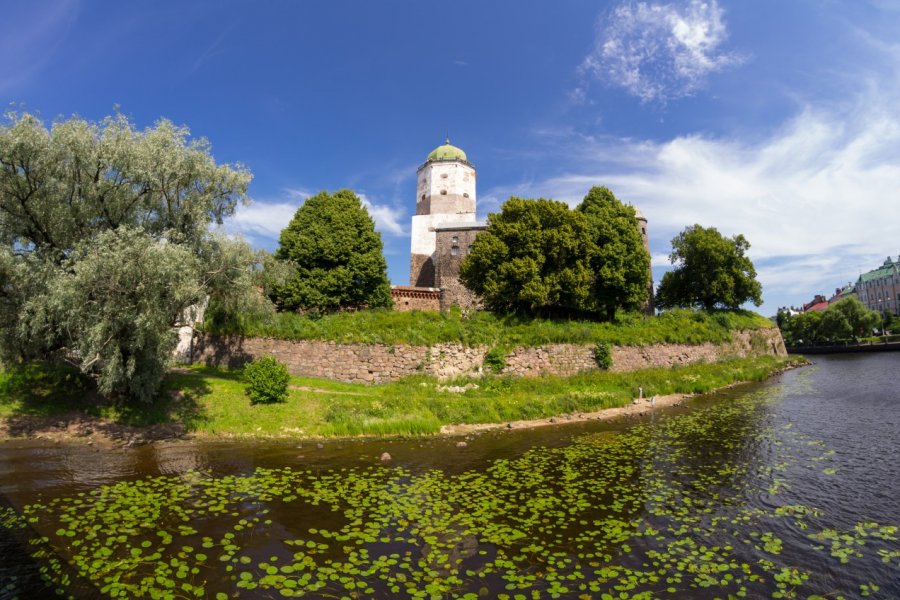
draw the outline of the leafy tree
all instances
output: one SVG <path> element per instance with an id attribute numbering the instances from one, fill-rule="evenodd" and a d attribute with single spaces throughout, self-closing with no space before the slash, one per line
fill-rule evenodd
<path id="1" fill-rule="evenodd" d="M 589 262 L 593 277 L 591 287 L 591 299 L 596 308 L 609 320 L 613 319 L 618 308 L 638 308 L 648 300 L 650 279 L 650 257 L 643 244 L 634 209 L 625 205 L 606 187 L 592 187 L 576 210 L 588 217 L 593 242 Z"/>
<path id="2" fill-rule="evenodd" d="M 251 175 L 241 166 L 218 165 L 211 155 L 206 139 L 189 140 L 189 131 L 164 119 L 141 132 L 121 113 L 95 123 L 79 118 L 57 121 L 49 129 L 33 115 L 10 113 L 0 131 L 0 356 L 7 361 L 61 357 L 97 379 L 101 391 L 113 395 L 149 401 L 157 389 L 176 342 L 176 327 L 196 318 L 188 308 L 208 298 L 223 302 L 249 294 L 249 270 L 254 258 L 246 244 L 209 233 L 209 225 L 232 214 L 238 202 L 244 200 Z"/>
<path id="3" fill-rule="evenodd" d="M 671 264 L 677 264 L 674 270 L 664 275 L 657 290 L 656 303 L 659 308 L 688 307 L 699 307 L 709 310 L 719 307 L 738 309 L 743 303 L 751 301 L 758 307 L 761 303 L 761 285 L 756 279 L 756 271 L 750 259 L 745 254 L 751 245 L 741 234 L 726 239 L 717 229 L 695 225 L 685 229 L 672 240 L 673 251 L 670 255 Z"/>
<path id="4" fill-rule="evenodd" d="M 841 300 L 830 306 L 826 312 L 836 311 L 842 314 L 846 320 L 850 329 L 847 336 L 851 335 L 857 338 L 871 336 L 874 330 L 881 325 L 882 319 L 881 315 L 877 312 L 866 308 L 864 304 L 855 297 L 850 297 Z"/>
<path id="5" fill-rule="evenodd" d="M 271 297 L 281 308 L 325 312 L 348 308 L 374 308 L 391 306 L 392 302 L 381 238 L 374 228 L 374 222 L 357 196 L 351 190 L 341 190 L 333 194 L 322 192 L 307 199 L 281 234 L 276 259 L 290 263 L 296 272 L 283 283 L 273 285 Z"/>
<path id="6" fill-rule="evenodd" d="M 882 317 L 876 311 L 868 310 L 857 298 L 851 297 L 839 301 L 823 311 L 813 311 L 791 316 L 785 312 L 780 315 L 779 327 L 787 345 L 798 345 L 834 342 L 854 338 L 866 337 L 872 335 L 874 329 L 880 326 Z"/>
<path id="7" fill-rule="evenodd" d="M 896 328 L 898 324 L 898 320 L 897 315 L 895 315 L 889 311 L 885 311 L 883 314 L 882 327 L 884 331 L 888 332 L 892 331 Z"/>
<path id="8" fill-rule="evenodd" d="M 529 200 L 513 197 L 506 201 L 499 212 L 488 216 L 488 227 L 476 239 L 470 252 L 460 266 L 460 281 L 482 298 L 487 308 L 500 312 L 519 312 L 549 314 L 568 314 L 584 312 L 591 294 L 592 275 L 589 264 L 592 244 L 590 224 L 585 214 L 570 210 L 565 203 L 546 199 Z"/>

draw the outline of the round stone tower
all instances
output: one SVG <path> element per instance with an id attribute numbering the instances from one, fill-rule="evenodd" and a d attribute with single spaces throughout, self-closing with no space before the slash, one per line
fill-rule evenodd
<path id="1" fill-rule="evenodd" d="M 432 151 L 417 171 L 416 212 L 412 219 L 410 274 L 410 285 L 420 287 L 435 287 L 435 264 L 436 238 L 435 227 L 474 225 L 476 220 L 476 171 L 463 150 L 452 145 L 448 138 L 445 143 Z"/>

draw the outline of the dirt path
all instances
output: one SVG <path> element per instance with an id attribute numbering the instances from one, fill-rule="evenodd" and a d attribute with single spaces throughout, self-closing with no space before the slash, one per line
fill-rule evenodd
<path id="1" fill-rule="evenodd" d="M 581 412 L 546 418 L 514 421 L 503 423 L 468 424 L 456 425 L 446 425 L 441 427 L 440 433 L 447 436 L 463 435 L 475 432 L 500 429 L 522 429 L 554 425 L 563 423 L 582 422 L 596 420 L 609 420 L 621 417 L 643 415 L 660 408 L 679 405 L 693 395 L 687 394 L 670 394 L 672 395 L 658 396 L 641 400 L 635 400 L 629 405 L 622 407 L 604 409 L 592 412 Z"/>

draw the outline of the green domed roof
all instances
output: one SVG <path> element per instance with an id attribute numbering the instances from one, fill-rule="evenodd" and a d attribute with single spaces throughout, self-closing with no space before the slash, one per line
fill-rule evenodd
<path id="1" fill-rule="evenodd" d="M 434 149 L 427 157 L 427 161 L 458 160 L 467 161 L 466 153 L 461 149 L 450 144 L 449 137 L 444 144 Z"/>

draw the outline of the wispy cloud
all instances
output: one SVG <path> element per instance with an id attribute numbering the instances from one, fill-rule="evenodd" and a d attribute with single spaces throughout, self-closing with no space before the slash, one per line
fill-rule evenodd
<path id="1" fill-rule="evenodd" d="M 24 4 L 4 8 L 5 17 L 0 20 L 0 54 L 9 60 L 0 61 L 0 94 L 8 95 L 17 94 L 43 69 L 54 55 L 66 36 L 67 31 L 77 17 L 79 6 L 77 0 L 55 0 L 37 9 L 32 6 Z"/>
<path id="2" fill-rule="evenodd" d="M 569 94 L 574 101 L 584 102 L 586 98 L 585 88 L 591 79 L 598 79 L 610 85 L 624 89 L 644 102 L 657 101 L 662 102 L 692 94 L 703 85 L 708 75 L 739 63 L 743 60 L 738 55 L 723 51 L 722 46 L 727 38 L 727 29 L 722 11 L 715 0 L 690 0 L 679 4 L 664 4 L 648 2 L 626 2 L 618 6 L 601 20 L 595 46 L 579 67 L 582 84 Z"/>

